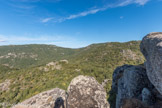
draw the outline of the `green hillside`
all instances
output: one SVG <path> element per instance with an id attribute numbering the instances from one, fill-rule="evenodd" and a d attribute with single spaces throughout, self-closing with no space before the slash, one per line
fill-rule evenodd
<path id="1" fill-rule="evenodd" d="M 5 91 L 0 91 L 0 103 L 2 102 L 17 103 L 22 101 L 30 97 L 43 91 L 58 87 L 66 90 L 71 80 L 75 77 L 79 75 L 87 75 L 95 77 L 101 84 L 107 78 L 108 82 L 105 88 L 108 94 L 111 86 L 112 73 L 116 67 L 125 64 L 133 64 L 131 65 L 141 64 L 144 62 L 144 58 L 140 52 L 139 47 L 140 41 L 130 41 L 132 42 L 120 43 L 116 42 L 110 43 L 95 44 L 79 49 L 72 49 L 62 48 L 50 45 L 34 45 L 12 46 L 4 46 L 0 47 L 0 56 L 8 55 L 8 53 L 16 54 L 17 55 L 25 53 L 23 57 L 21 56 L 12 57 L 4 58 L 0 58 L 0 83 L 10 80 L 9 90 Z"/>
<path id="2" fill-rule="evenodd" d="M 58 60 L 66 58 L 67 60 L 69 55 L 73 55 L 75 53 L 75 49 L 63 48 L 52 45 L 13 45 L 11 46 L 0 46 L 0 64 L 8 66 L 13 68 L 21 68 L 32 67 L 45 64 L 46 63 L 51 61 L 52 60 Z"/>

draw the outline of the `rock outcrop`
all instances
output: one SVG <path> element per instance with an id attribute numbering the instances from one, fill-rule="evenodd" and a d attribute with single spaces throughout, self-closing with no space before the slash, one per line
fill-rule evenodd
<path id="1" fill-rule="evenodd" d="M 30 98 L 19 104 L 12 107 L 13 108 L 66 108 L 66 92 L 64 90 L 57 88 L 47 91 L 41 93 Z"/>
<path id="2" fill-rule="evenodd" d="M 17 105 L 12 107 L 13 108 L 109 108 L 109 105 L 106 99 L 106 92 L 102 86 L 92 77 L 84 76 L 81 75 L 73 79 L 70 84 L 68 88 L 68 90 L 66 93 L 64 90 L 57 88 L 47 91 L 44 92 L 34 96 L 31 98 Z"/>
<path id="3" fill-rule="evenodd" d="M 124 66 L 118 67 L 114 72 L 113 76 L 113 80 L 112 89 L 115 94 L 116 92 L 116 108 L 120 108 L 122 105 L 123 100 L 126 98 L 131 99 L 129 98 L 133 98 L 137 99 L 142 100 L 142 96 L 141 91 L 144 89 L 142 88 L 147 88 L 151 89 L 153 87 L 149 80 L 148 80 L 145 68 L 144 68 L 141 66 L 125 65 Z"/>
<path id="4" fill-rule="evenodd" d="M 146 59 L 146 62 L 142 65 L 136 66 L 130 65 L 126 65 L 119 67 L 114 71 L 113 76 L 112 89 L 110 93 L 110 96 L 115 93 L 115 99 L 114 97 L 115 104 L 111 102 L 111 106 L 114 108 L 162 108 L 162 59 L 162 33 L 158 32 L 154 33 L 151 33 L 144 37 L 141 43 L 140 47 L 142 52 Z"/>
<path id="5" fill-rule="evenodd" d="M 109 105 L 106 99 L 106 93 L 104 89 L 93 77 L 84 76 L 80 75 L 82 76 L 79 76 L 73 79 L 70 84 L 68 88 L 68 92 L 69 96 L 68 99 L 68 104 L 69 108 L 108 108 L 109 106 Z"/>
<path id="6" fill-rule="evenodd" d="M 162 96 L 162 32 L 157 32 L 155 33 L 151 33 L 144 37 L 143 39 L 140 48 L 141 46 L 141 51 L 145 57 L 147 61 L 146 60 L 146 64 L 147 74 L 149 79 L 155 87 L 160 93 Z"/>

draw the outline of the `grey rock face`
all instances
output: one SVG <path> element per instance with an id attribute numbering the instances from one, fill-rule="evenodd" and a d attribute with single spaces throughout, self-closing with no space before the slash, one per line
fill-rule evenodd
<path id="1" fill-rule="evenodd" d="M 112 83 L 111 91 L 109 92 L 110 94 L 109 99 L 108 99 L 112 108 L 115 108 L 116 104 L 116 98 L 118 90 L 118 80 L 122 77 L 123 77 L 124 70 L 132 66 L 133 65 L 122 65 L 124 66 L 120 66 L 115 69 L 113 73 L 113 77 L 112 80 L 113 78 Z"/>
<path id="2" fill-rule="evenodd" d="M 141 47 L 141 51 L 145 57 L 147 61 L 146 62 L 146 68 L 148 77 L 151 82 L 160 93 L 162 96 L 162 32 L 157 32 L 155 33 L 151 33 L 144 37 L 141 43 L 140 49 Z"/>
<path id="3" fill-rule="evenodd" d="M 32 97 L 21 103 L 17 105 L 12 107 L 13 108 L 66 108 L 66 95 L 65 91 L 58 88 L 57 88 L 47 91 L 41 93 Z"/>
<path id="4" fill-rule="evenodd" d="M 118 84 L 118 80 L 123 76 L 124 70 L 132 66 L 130 65 L 125 65 L 117 67 L 113 73 L 113 79 L 112 77 L 113 81 L 112 84 L 112 88 L 113 92 L 117 93 Z"/>
<path id="5" fill-rule="evenodd" d="M 142 91 L 142 102 L 148 105 L 152 105 L 153 104 L 152 99 L 153 97 L 150 91 L 151 90 L 149 90 L 146 88 L 145 87 Z"/>
<path id="6" fill-rule="evenodd" d="M 118 79 L 116 79 L 117 85 L 117 91 L 116 104 L 116 108 L 120 108 L 122 104 L 123 99 L 127 98 L 128 99 L 133 98 L 140 99 L 141 91 L 146 87 L 150 87 L 149 85 L 150 83 L 148 79 L 146 74 L 146 70 L 142 67 L 138 66 L 134 66 L 129 65 L 121 67 L 120 66 L 121 69 L 118 68 L 118 71 L 121 71 L 122 69 L 122 76 Z M 115 72 L 119 74 L 121 73 L 119 72 Z M 118 76 L 117 74 L 116 76 Z"/>
<path id="7" fill-rule="evenodd" d="M 69 93 L 68 102 L 68 108 L 109 108 L 109 105 L 106 99 L 106 93 L 104 89 L 93 77 L 84 76 L 80 75 L 82 76 L 79 76 L 73 79 L 70 84 L 68 88 L 68 95 Z"/>

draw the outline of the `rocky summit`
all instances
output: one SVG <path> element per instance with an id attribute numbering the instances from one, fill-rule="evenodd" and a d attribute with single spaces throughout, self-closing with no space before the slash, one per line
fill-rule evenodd
<path id="1" fill-rule="evenodd" d="M 126 65 L 118 67 L 114 72 L 113 75 L 112 89 L 111 89 L 109 98 L 115 97 L 110 102 L 112 108 L 162 108 L 162 34 L 161 32 L 157 32 L 155 33 L 151 33 L 145 36 L 142 41 L 140 47 L 142 52 L 146 59 L 146 61 L 144 64 L 136 66 L 130 65 Z"/>
<path id="2" fill-rule="evenodd" d="M 109 105 L 106 99 L 106 93 L 103 87 L 92 77 L 84 76 L 80 75 L 72 80 L 66 93 L 64 90 L 57 88 L 47 91 L 44 92 L 34 96 L 33 97 L 26 100 L 25 101 L 14 106 L 11 108 L 109 108 Z"/>

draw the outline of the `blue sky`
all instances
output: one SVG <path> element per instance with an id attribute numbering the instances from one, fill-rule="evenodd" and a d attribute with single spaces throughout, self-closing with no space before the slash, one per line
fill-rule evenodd
<path id="1" fill-rule="evenodd" d="M 120 42 L 124 42 L 132 40 L 141 40 L 144 36 L 150 32 L 162 31 L 162 0 L 0 0 L 0 45 L 27 44 L 53 44 L 59 46 L 65 47 L 76 48 L 83 47 L 93 43 L 112 42 L 116 41 Z"/>

